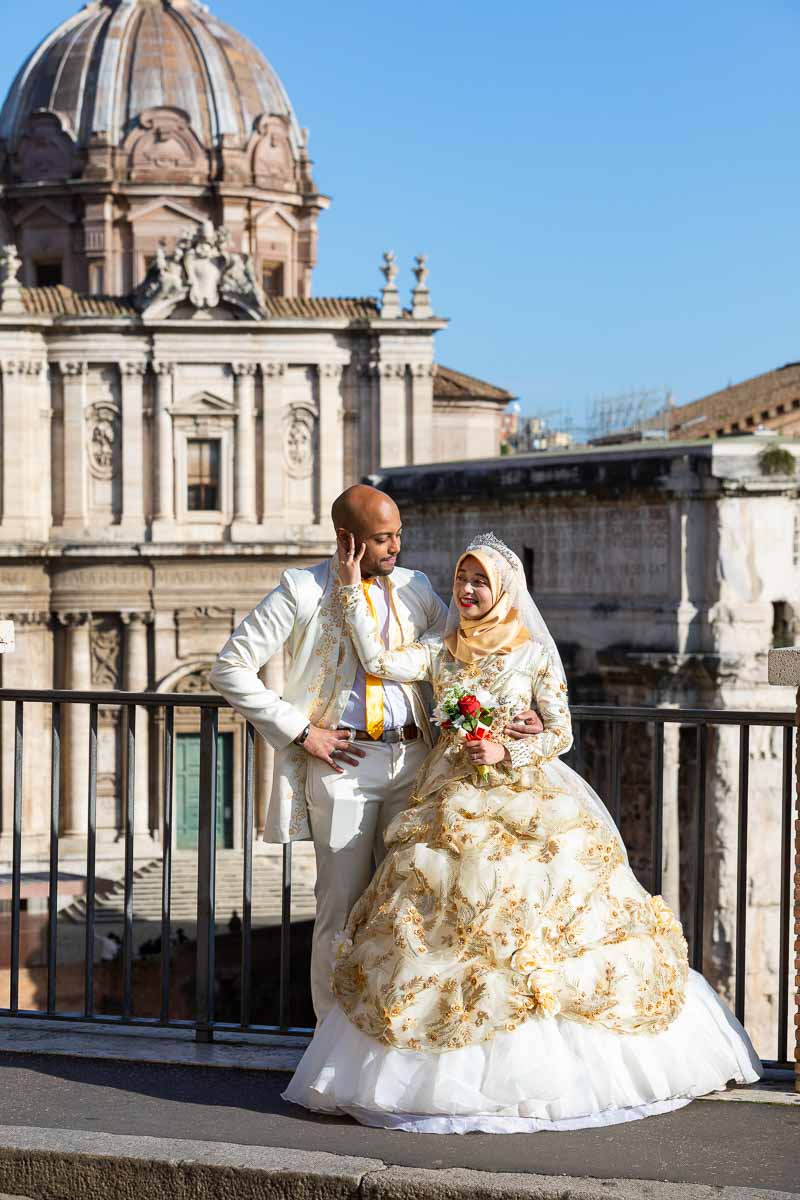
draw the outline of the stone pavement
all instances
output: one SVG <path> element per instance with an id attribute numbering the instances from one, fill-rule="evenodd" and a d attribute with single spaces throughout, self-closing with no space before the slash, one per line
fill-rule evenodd
<path id="1" fill-rule="evenodd" d="M 1 1051 L 0 1066 L 0 1189 L 35 1200 L 121 1200 L 176 1196 L 204 1198 L 353 1197 L 387 1200 L 533 1197 L 620 1200 L 641 1196 L 654 1200 L 735 1200 L 800 1195 L 800 1107 L 778 1091 L 774 1103 L 697 1102 L 678 1112 L 622 1126 L 564 1134 L 438 1137 L 366 1129 L 346 1119 L 317 1117 L 285 1104 L 280 1097 L 287 1072 L 214 1066 L 200 1066 Z M 126 1038 L 142 1044 L 151 1039 Z"/>

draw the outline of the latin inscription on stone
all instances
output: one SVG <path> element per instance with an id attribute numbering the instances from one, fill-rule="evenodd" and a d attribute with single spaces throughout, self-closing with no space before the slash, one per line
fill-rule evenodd
<path id="1" fill-rule="evenodd" d="M 635 597 L 667 595 L 669 591 L 669 525 L 667 512 L 663 509 L 638 507 L 620 511 L 618 507 L 599 506 L 578 511 L 546 509 L 532 517 L 527 542 L 534 550 L 534 588 L 537 593 L 566 594 L 580 593 L 611 597 L 629 595 Z"/>
<path id="2" fill-rule="evenodd" d="M 404 542 L 404 564 L 425 571 L 443 596 L 449 596 L 451 584 L 451 565 L 478 530 L 491 529 L 521 555 L 533 551 L 533 589 L 535 596 L 594 596 L 607 599 L 664 597 L 669 595 L 669 514 L 666 507 L 591 503 L 578 507 L 532 504 L 515 513 L 489 506 L 479 509 L 466 508 L 452 513 L 443 522 L 432 518 L 426 511 L 406 513 L 407 537 Z"/>

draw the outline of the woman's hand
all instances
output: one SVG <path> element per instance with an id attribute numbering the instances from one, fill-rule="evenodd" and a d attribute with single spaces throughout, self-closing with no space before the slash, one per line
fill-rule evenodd
<path id="1" fill-rule="evenodd" d="M 363 542 L 356 552 L 355 540 L 352 534 L 339 532 L 337 536 L 338 571 L 340 585 L 345 586 L 352 586 L 361 583 L 362 577 L 360 567 L 366 548 Z"/>
<path id="2" fill-rule="evenodd" d="M 516 739 L 521 739 L 543 732 L 544 726 L 539 714 L 533 710 L 526 710 L 515 715 L 505 728 L 504 733 Z"/>
<path id="3" fill-rule="evenodd" d="M 509 757 L 506 749 L 503 745 L 488 738 L 484 738 L 473 741 L 466 741 L 466 751 L 471 763 L 475 765 L 490 765 L 498 763 Z"/>

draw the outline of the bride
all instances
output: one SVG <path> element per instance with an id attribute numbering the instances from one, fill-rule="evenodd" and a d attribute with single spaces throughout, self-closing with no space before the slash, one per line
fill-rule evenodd
<path id="1" fill-rule="evenodd" d="M 456 564 L 449 621 L 444 637 L 385 650 L 359 576 L 362 550 L 340 550 L 340 596 L 351 634 L 366 672 L 400 682 L 431 681 L 443 732 L 415 781 L 408 808 L 397 816 L 386 832 L 387 855 L 340 935 L 332 985 L 337 1004 L 318 1028 L 284 1097 L 315 1111 L 349 1113 L 364 1124 L 420 1132 L 517 1132 L 608 1125 L 676 1109 L 732 1080 L 753 1082 L 761 1069 L 746 1033 L 689 962 L 680 923 L 660 897 L 651 897 L 636 881 L 612 818 L 590 786 L 559 759 L 572 743 L 565 677 L 558 651 L 531 597 L 518 556 L 491 534 L 476 537 Z M 522 741 L 507 740 L 501 731 L 508 716 L 534 703 L 545 730 Z M 458 714 L 483 725 L 483 736 L 467 740 Z"/>

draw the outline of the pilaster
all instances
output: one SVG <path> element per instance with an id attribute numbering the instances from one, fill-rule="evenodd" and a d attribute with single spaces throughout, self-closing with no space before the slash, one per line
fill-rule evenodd
<path id="1" fill-rule="evenodd" d="M 235 383 L 236 425 L 234 477 L 234 522 L 249 525 L 256 523 L 255 466 L 255 379 L 258 364 L 249 362 L 231 364 Z"/>
<path id="2" fill-rule="evenodd" d="M 403 466 L 408 462 L 406 395 L 406 364 L 401 362 L 382 362 L 378 364 L 379 386 L 379 467 Z"/>
<path id="3" fill-rule="evenodd" d="M 58 366 L 62 376 L 63 396 L 63 489 L 64 503 L 62 524 L 65 532 L 83 533 L 87 526 L 87 468 L 85 422 L 87 363 L 83 361 L 59 361 Z"/>
<path id="4" fill-rule="evenodd" d="M 284 493 L 285 466 L 283 456 L 284 396 L 283 382 L 285 377 L 286 363 L 275 361 L 262 362 L 263 390 L 262 423 L 262 456 L 263 462 L 262 481 L 262 521 L 263 525 L 278 524 L 283 521 L 285 504 Z"/>
<path id="5" fill-rule="evenodd" d="M 149 768 L 150 712 L 146 707 L 137 706 L 135 735 L 136 749 L 134 774 L 135 782 L 134 811 L 134 832 L 137 843 L 137 853 L 141 851 L 141 839 L 151 837 L 151 829 L 158 822 L 150 810 L 151 793 Z M 148 649 L 148 627 L 152 622 L 152 614 L 144 612 L 128 612 L 120 614 L 125 630 L 124 655 L 124 688 L 130 692 L 146 692 L 149 686 Z"/>
<path id="6" fill-rule="evenodd" d="M 409 464 L 430 463 L 433 459 L 433 387 L 434 367 L 432 362 L 417 362 L 411 365 L 411 401 L 409 419 L 410 424 L 409 437 L 411 453 Z"/>
<path id="7" fill-rule="evenodd" d="M 175 366 L 174 362 L 159 360 L 153 363 L 156 380 L 154 419 L 155 463 L 153 509 L 153 531 L 155 540 L 164 540 L 174 536 L 175 511 L 174 480 L 174 454 L 172 409 Z"/>
<path id="8" fill-rule="evenodd" d="M 64 738 L 62 744 L 63 763 L 62 776 L 63 784 L 62 831 L 67 835 L 87 836 L 88 816 L 89 705 L 82 703 L 64 704 L 63 717 Z M 90 691 L 92 687 L 91 678 L 90 612 L 58 612 L 58 621 L 67 628 L 67 687 L 73 691 Z"/>
<path id="9" fill-rule="evenodd" d="M 323 363 L 318 367 L 319 379 L 319 402 L 317 466 L 319 485 L 319 521 L 322 525 L 327 522 L 333 502 L 344 489 L 343 434 L 343 408 L 341 390 L 343 367 L 341 363 Z"/>
<path id="10" fill-rule="evenodd" d="M 2 373 L 2 436 L 0 440 L 0 477 L 2 489 L 2 531 L 4 539 L 46 541 L 49 531 L 50 501 L 50 477 L 49 406 L 45 409 L 42 398 L 42 383 L 45 378 L 46 362 L 33 358 L 7 358 L 0 362 Z M 47 433 L 46 448 L 43 452 L 42 432 Z"/>
<path id="11" fill-rule="evenodd" d="M 144 495 L 143 486 L 144 442 L 143 384 L 148 364 L 138 361 L 127 361 L 120 364 L 122 412 L 122 506 L 121 523 L 123 531 L 134 540 L 143 540 L 145 531 Z"/>

